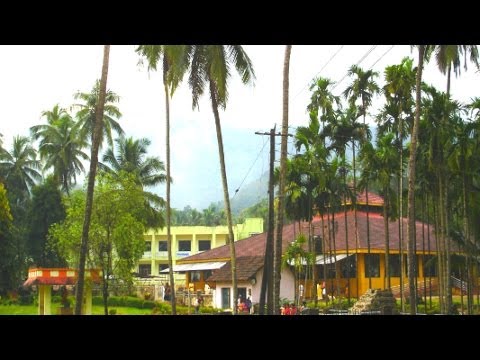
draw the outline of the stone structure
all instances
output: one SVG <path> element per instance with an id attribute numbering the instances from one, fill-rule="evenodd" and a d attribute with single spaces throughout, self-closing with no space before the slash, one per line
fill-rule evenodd
<path id="1" fill-rule="evenodd" d="M 354 314 L 371 314 L 394 315 L 399 313 L 396 307 L 396 301 L 391 291 L 389 290 L 373 289 L 369 289 L 365 294 L 361 296 L 359 300 L 355 303 L 353 307 L 349 309 L 349 313 Z"/>

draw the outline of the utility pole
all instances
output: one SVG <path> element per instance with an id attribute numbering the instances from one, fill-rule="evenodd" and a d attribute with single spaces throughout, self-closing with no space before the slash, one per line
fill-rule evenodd
<path id="1" fill-rule="evenodd" d="M 264 269 L 262 279 L 260 298 L 260 308 L 259 313 L 263 316 L 265 307 L 265 295 L 267 295 L 267 315 L 273 315 L 273 270 L 274 220 L 274 187 L 273 183 L 275 152 L 275 132 L 276 124 L 273 129 L 271 129 L 269 133 L 262 133 L 256 132 L 257 135 L 270 135 L 270 153 L 269 176 L 269 182 L 268 191 L 269 197 L 268 220 L 268 226 L 264 260 Z"/>
<path id="2" fill-rule="evenodd" d="M 274 306 L 273 301 L 274 269 L 273 254 L 274 256 L 274 173 L 275 151 L 275 136 L 281 136 L 281 133 L 275 134 L 276 125 L 268 132 L 254 132 L 258 135 L 266 135 L 270 136 L 270 153 L 269 176 L 269 182 L 268 191 L 269 197 L 268 220 L 267 238 L 265 246 L 264 267 L 261 289 L 259 307 L 260 305 L 259 314 L 264 316 L 265 310 L 265 301 L 267 304 L 267 315 L 273 315 Z M 292 136 L 290 133 L 288 136 Z"/>

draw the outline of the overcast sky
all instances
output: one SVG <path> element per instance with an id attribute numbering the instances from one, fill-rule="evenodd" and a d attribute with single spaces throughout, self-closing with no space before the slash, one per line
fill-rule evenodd
<path id="1" fill-rule="evenodd" d="M 3 135 L 4 145 L 9 150 L 14 135 L 29 135 L 30 126 L 46 122 L 40 115 L 42 111 L 49 110 L 57 103 L 67 108 L 74 102 L 73 95 L 76 91 L 89 92 L 96 79 L 100 77 L 103 46 L 0 46 L 0 91 L 2 124 L 0 131 Z M 267 137 L 255 135 L 254 131 L 268 131 L 275 123 L 280 127 L 282 116 L 282 75 L 285 46 L 244 46 L 253 63 L 256 76 L 255 86 L 243 86 L 235 73 L 229 84 L 229 100 L 226 111 L 220 113 L 224 135 L 231 143 L 225 144 L 228 182 L 231 196 L 252 167 L 246 182 L 252 181 L 268 168 L 268 146 L 263 146 Z M 172 154 L 172 206 L 180 209 L 189 204 L 200 209 L 212 202 L 222 199 L 217 147 L 213 116 L 208 96 L 204 96 L 200 103 L 200 111 L 193 111 L 188 87 L 185 82 L 176 92 L 171 102 Z M 399 63 L 404 56 L 411 56 L 417 65 L 417 52 L 404 45 L 350 45 L 300 46 L 294 45 L 292 49 L 290 71 L 290 105 L 289 122 L 292 127 L 308 124 L 306 107 L 309 101 L 308 85 L 315 76 L 328 77 L 337 82 L 344 78 L 334 91 L 338 96 L 351 80 L 345 76 L 349 67 L 364 58 L 358 66 L 380 72 L 379 85 L 383 85 L 383 71 L 385 66 Z M 111 46 L 109 73 L 107 87 L 121 96 L 119 107 L 123 115 L 120 122 L 127 135 L 137 138 L 146 137 L 152 140 L 149 154 L 165 159 L 164 94 L 160 74 L 147 72 L 145 67 L 138 66 L 138 58 L 133 45 L 121 46 Z M 456 99 L 467 103 L 474 96 L 480 96 L 478 89 L 480 75 L 471 64 L 467 72 L 462 69 L 461 78 L 452 77 L 451 94 Z M 439 73 L 434 60 L 424 69 L 424 81 L 445 90 L 446 78 Z M 155 190 L 162 195 L 165 190 L 162 186 Z M 263 152 L 255 162 L 262 148 Z"/>

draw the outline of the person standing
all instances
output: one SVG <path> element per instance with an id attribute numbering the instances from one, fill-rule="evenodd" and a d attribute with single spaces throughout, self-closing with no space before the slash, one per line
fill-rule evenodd
<path id="1" fill-rule="evenodd" d="M 194 303 L 195 313 L 198 314 L 200 313 L 200 308 L 202 305 L 204 301 L 203 297 L 199 292 L 196 298 Z"/>
<path id="2" fill-rule="evenodd" d="M 171 289 L 169 283 L 166 283 L 165 288 L 164 297 L 164 301 L 170 301 L 171 299 Z"/>

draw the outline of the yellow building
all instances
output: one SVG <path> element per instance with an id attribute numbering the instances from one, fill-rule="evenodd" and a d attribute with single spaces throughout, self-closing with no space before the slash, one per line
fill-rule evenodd
<path id="1" fill-rule="evenodd" d="M 211 227 L 203 226 L 171 226 L 173 264 L 176 265 L 176 260 L 218 247 L 226 244 L 226 240 L 228 235 L 228 226 L 215 226 Z M 145 251 L 137 266 L 137 272 L 141 277 L 156 276 L 162 275 L 166 277 L 165 273 L 160 274 L 160 272 L 168 267 L 167 238 L 167 231 L 166 227 L 160 230 L 151 229 L 144 235 L 145 245 Z M 235 241 L 263 232 L 263 218 L 247 218 L 244 223 L 234 225 L 233 229 Z M 178 276 L 178 281 L 184 279 L 184 276 Z"/>

